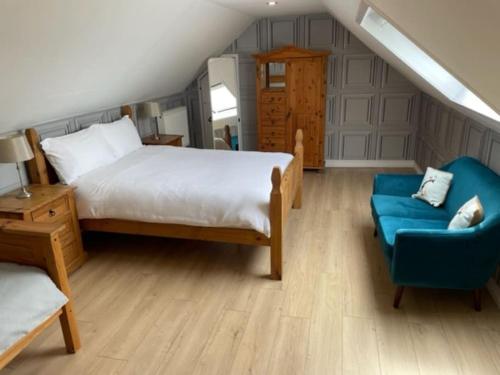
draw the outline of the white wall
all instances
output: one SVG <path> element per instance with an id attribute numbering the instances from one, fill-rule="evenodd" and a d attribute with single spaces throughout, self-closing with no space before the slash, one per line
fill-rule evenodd
<path id="1" fill-rule="evenodd" d="M 152 98 L 164 96 L 183 91 L 192 79 L 203 62 L 215 51 L 220 51 L 252 21 L 251 17 L 206 0 L 84 0 L 3 0 L 0 4 L 0 134 L 13 129 L 19 129 L 38 123 Z"/>

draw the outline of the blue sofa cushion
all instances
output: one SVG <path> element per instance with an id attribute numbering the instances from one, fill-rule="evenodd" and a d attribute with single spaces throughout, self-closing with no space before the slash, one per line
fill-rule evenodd
<path id="1" fill-rule="evenodd" d="M 397 231 L 401 229 L 446 229 L 448 225 L 448 220 L 436 220 L 426 219 L 408 218 L 388 216 L 379 217 L 378 226 L 379 234 L 381 238 L 383 245 L 384 254 L 389 264 L 391 264 L 394 252 L 394 248 Z"/>
<path id="2" fill-rule="evenodd" d="M 423 201 L 409 197 L 382 195 L 373 195 L 371 199 L 371 205 L 374 218 L 385 216 L 402 217 L 406 218 L 425 219 L 449 221 L 450 217 L 448 213 L 445 209 L 432 207 L 431 205 Z"/>

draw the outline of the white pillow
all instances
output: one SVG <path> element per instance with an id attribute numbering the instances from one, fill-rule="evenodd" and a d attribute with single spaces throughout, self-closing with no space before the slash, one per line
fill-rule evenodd
<path id="1" fill-rule="evenodd" d="M 462 229 L 470 227 L 475 225 L 479 223 L 483 220 L 484 216 L 484 210 L 480 201 L 477 195 L 471 199 L 464 204 L 458 211 L 449 224 L 448 229 Z"/>
<path id="2" fill-rule="evenodd" d="M 42 141 L 41 145 L 49 161 L 54 168 L 61 182 L 66 184 L 70 184 L 80 176 L 95 169 L 112 163 L 117 159 L 99 131 L 95 128 L 91 127 L 90 128 L 64 136 L 55 138 L 49 138 Z"/>
<path id="3" fill-rule="evenodd" d="M 106 141 L 110 146 L 114 154 L 118 158 L 120 158 L 142 147 L 143 147 L 141 139 L 134 125 L 129 116 L 125 116 L 120 119 L 109 124 L 98 124 L 91 126 L 97 128 L 98 128 Z"/>
<path id="4" fill-rule="evenodd" d="M 452 173 L 442 171 L 429 167 L 428 167 L 425 174 L 418 192 L 412 195 L 412 198 L 417 198 L 425 201 L 438 208 L 445 200 L 453 177 Z"/>

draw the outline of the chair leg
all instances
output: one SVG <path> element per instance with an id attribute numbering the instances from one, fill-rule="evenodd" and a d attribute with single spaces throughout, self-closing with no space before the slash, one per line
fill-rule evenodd
<path id="1" fill-rule="evenodd" d="M 59 318 L 63 334 L 66 347 L 68 353 L 75 353 L 81 346 L 80 338 L 76 321 L 73 311 L 72 307 L 72 303 L 70 300 L 66 305 L 62 307 L 62 313 Z"/>
<path id="2" fill-rule="evenodd" d="M 393 306 L 396 309 L 398 309 L 401 301 L 404 290 L 404 286 L 397 286 L 394 299 Z"/>
<path id="3" fill-rule="evenodd" d="M 474 309 L 479 312 L 481 311 L 481 289 L 477 288 L 476 290 L 475 288 L 473 292 L 474 296 Z"/>
<path id="4" fill-rule="evenodd" d="M 373 233 L 374 238 L 375 237 L 379 236 L 378 235 L 378 232 L 376 226 Z"/>

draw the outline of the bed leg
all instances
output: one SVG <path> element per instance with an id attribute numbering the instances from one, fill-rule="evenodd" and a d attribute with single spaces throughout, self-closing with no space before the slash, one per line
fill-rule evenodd
<path id="1" fill-rule="evenodd" d="M 282 274 L 282 250 L 283 228 L 283 207 L 281 187 L 281 173 L 279 167 L 274 167 L 273 169 L 271 178 L 273 187 L 271 192 L 270 203 L 271 240 L 271 279 L 276 280 L 281 280 Z"/>
<path id="2" fill-rule="evenodd" d="M 278 245 L 274 240 L 271 246 L 271 279 L 274 280 L 281 280 L 282 278 L 282 245 L 280 240 Z"/>
<path id="3" fill-rule="evenodd" d="M 300 184 L 297 190 L 293 203 L 292 207 L 295 209 L 300 209 L 302 206 L 302 184 Z"/>
<path id="4" fill-rule="evenodd" d="M 303 155 L 304 151 L 303 144 L 303 133 L 301 129 L 298 129 L 296 133 L 295 140 L 296 141 L 294 151 L 294 155 L 297 162 L 296 166 L 296 170 L 295 177 L 297 180 L 297 188 L 294 199 L 292 207 L 295 209 L 300 209 L 302 206 L 302 201 L 303 179 Z"/>

